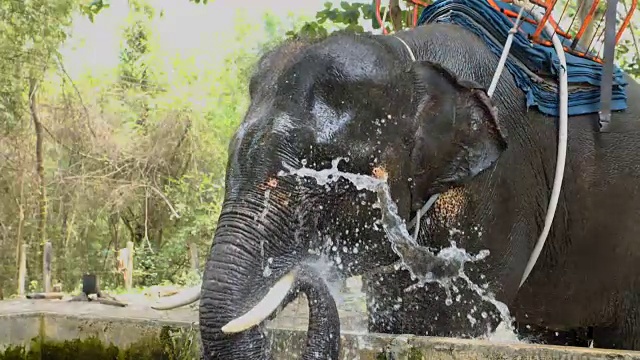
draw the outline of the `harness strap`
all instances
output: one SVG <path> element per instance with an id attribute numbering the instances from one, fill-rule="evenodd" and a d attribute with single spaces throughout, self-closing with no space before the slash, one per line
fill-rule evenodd
<path id="1" fill-rule="evenodd" d="M 436 201 L 440 194 L 436 193 L 430 197 L 423 207 L 417 211 L 416 215 L 410 222 L 407 226 L 407 230 L 411 230 L 415 226 L 416 228 L 413 236 L 414 240 L 417 240 L 418 235 L 420 227 L 420 220 L 421 216 L 427 212 L 433 205 Z"/>
<path id="2" fill-rule="evenodd" d="M 560 63 L 560 67 L 558 77 L 560 102 L 559 103 L 558 136 L 558 145 L 554 180 L 547 210 L 544 222 L 544 227 L 538 239 L 527 263 L 519 285 L 521 287 L 528 277 L 536 263 L 542 251 L 551 228 L 559 199 L 566 163 L 566 158 L 568 139 L 568 84 L 567 65 L 565 53 L 563 46 L 555 30 L 548 22 L 544 22 L 544 15 L 538 11 L 533 11 L 532 14 L 538 23 L 544 23 L 544 30 L 550 37 Z"/>
<path id="3" fill-rule="evenodd" d="M 513 38 L 516 33 L 519 26 L 522 20 L 522 16 L 525 9 L 525 7 L 521 7 L 516 19 L 514 26 L 510 30 L 502 53 L 496 70 L 489 88 L 486 94 L 491 98 L 497 86 L 500 77 L 504 69 L 505 64 L 509 54 L 510 48 L 512 44 Z"/>
<path id="4" fill-rule="evenodd" d="M 600 100 L 601 108 L 599 112 L 599 128 L 600 132 L 608 132 L 611 118 L 611 110 L 613 79 L 614 62 L 616 39 L 616 18 L 617 0 L 607 0 L 607 6 L 605 16 L 605 28 L 604 51 L 604 62 L 601 83 L 601 89 Z"/>

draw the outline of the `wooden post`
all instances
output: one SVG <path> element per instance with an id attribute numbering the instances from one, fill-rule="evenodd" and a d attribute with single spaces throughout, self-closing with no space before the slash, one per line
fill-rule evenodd
<path id="1" fill-rule="evenodd" d="M 198 249 L 195 243 L 190 242 L 188 245 L 190 254 L 190 257 L 192 270 L 197 272 L 199 268 Z"/>
<path id="2" fill-rule="evenodd" d="M 124 282 L 125 285 L 127 282 L 127 266 L 128 258 L 129 258 L 127 253 L 128 249 L 126 248 L 121 248 L 123 249 L 118 249 L 118 253 L 116 267 L 117 272 L 122 273 Z"/>
<path id="3" fill-rule="evenodd" d="M 127 244 L 127 255 L 126 270 L 125 287 L 127 291 L 130 291 L 132 287 L 132 279 L 133 269 L 134 253 L 133 255 L 134 249 L 134 244 L 132 241 L 128 241 Z"/>
<path id="4" fill-rule="evenodd" d="M 27 245 L 22 243 L 19 258 L 19 264 L 18 287 L 18 295 L 23 298 L 25 295 L 26 271 L 27 269 L 26 266 L 26 259 Z"/>
<path id="5" fill-rule="evenodd" d="M 44 292 L 47 293 L 51 292 L 51 274 L 53 253 L 51 241 L 47 241 L 44 246 L 43 255 L 43 280 Z"/>

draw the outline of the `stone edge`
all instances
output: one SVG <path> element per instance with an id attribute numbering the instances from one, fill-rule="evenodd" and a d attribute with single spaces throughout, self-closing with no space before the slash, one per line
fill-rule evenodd
<path id="1" fill-rule="evenodd" d="M 406 359 L 414 360 L 423 359 L 538 359 L 601 359 L 640 360 L 640 352 L 555 346 L 534 344 L 493 343 L 488 341 L 406 335 L 373 334 L 344 331 L 341 336 L 343 351 L 341 359 L 382 359 Z M 0 319 L 36 318 L 40 323 L 39 333 L 46 338 L 53 340 L 64 340 L 77 337 L 72 329 L 65 336 L 64 331 L 54 328 L 53 325 L 67 322 L 69 328 L 87 330 L 98 323 L 103 327 L 87 331 L 82 337 L 97 335 L 101 340 L 113 342 L 118 346 L 124 346 L 139 339 L 144 335 L 152 333 L 163 326 L 176 327 L 199 331 L 197 322 L 184 321 L 168 319 L 154 319 L 135 317 L 108 316 L 103 314 L 86 314 L 78 315 L 57 313 L 53 311 L 30 311 L 20 313 L 0 314 Z M 297 359 L 305 344 L 306 330 L 282 327 L 276 328 L 267 327 L 267 332 L 276 358 Z M 108 327 L 115 323 L 139 330 L 134 336 L 126 336 L 113 339 L 114 335 L 106 336 Z M 353 357 L 349 357 L 349 352 L 354 352 Z"/>

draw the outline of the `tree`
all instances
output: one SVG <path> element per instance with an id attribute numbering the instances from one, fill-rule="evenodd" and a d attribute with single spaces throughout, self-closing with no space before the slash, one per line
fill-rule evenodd
<path id="1" fill-rule="evenodd" d="M 375 1 L 366 3 L 356 2 L 350 2 L 342 1 L 339 7 L 334 7 L 331 2 L 326 2 L 323 9 L 317 12 L 314 20 L 306 22 L 299 30 L 287 32 L 290 37 L 300 36 L 315 37 L 317 36 L 324 37 L 330 32 L 338 29 L 347 31 L 360 32 L 364 32 L 363 21 L 370 21 L 371 27 L 376 30 L 381 29 L 380 21 L 378 21 L 375 11 Z M 415 19 L 414 12 L 421 12 L 424 6 L 407 1 L 402 1 L 403 9 L 399 0 L 391 0 L 389 6 L 381 5 L 380 11 L 381 15 L 381 19 L 386 32 L 397 31 L 412 26 Z M 430 1 L 419 2 L 427 5 Z M 384 16 L 390 12 L 391 16 Z"/>
<path id="2" fill-rule="evenodd" d="M 35 168 L 38 181 L 37 192 L 37 234 L 31 246 L 42 248 L 46 240 L 47 206 L 47 187 L 45 176 L 44 154 L 45 149 L 44 132 L 38 109 L 38 93 L 45 76 L 58 57 L 58 48 L 66 40 L 73 11 L 79 7 L 75 0 L 34 0 L 30 1 L 14 0 L 8 0 L 0 2 L 0 42 L 0 71 L 3 75 L 0 79 L 0 125 L 5 134 L 15 131 L 25 131 L 30 121 L 33 125 L 35 141 L 33 145 L 36 161 Z M 23 190 L 24 169 L 19 165 L 21 176 L 20 191 L 21 195 L 20 214 L 23 215 L 24 195 Z M 22 239 L 18 238 L 17 249 L 21 248 Z M 24 224 L 21 218 L 18 228 L 22 229 Z"/>

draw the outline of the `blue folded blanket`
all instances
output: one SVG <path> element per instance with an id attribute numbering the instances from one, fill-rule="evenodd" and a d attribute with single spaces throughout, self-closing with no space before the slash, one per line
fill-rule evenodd
<path id="1" fill-rule="evenodd" d="M 525 92 L 528 107 L 536 106 L 543 114 L 558 116 L 559 101 L 557 75 L 560 68 L 560 63 L 553 47 L 533 43 L 519 31 L 514 36 L 506 66 L 515 78 L 517 85 Z M 500 57 L 509 32 L 515 20 L 494 9 L 486 0 L 438 0 L 424 9 L 417 25 L 433 22 L 455 23 L 468 29 L 482 38 L 487 44 L 493 53 Z M 566 53 L 569 96 L 568 112 L 570 116 L 598 112 L 600 107 L 600 83 L 603 66 L 598 62 L 571 54 Z M 627 106 L 625 87 L 627 83 L 620 68 L 614 67 L 612 110 L 624 110 Z M 530 34 L 535 32 L 536 26 L 523 21 L 520 26 L 524 32 Z M 499 7 L 519 13 L 519 7 L 496 0 Z M 572 40 L 560 38 L 567 46 Z M 550 40 L 546 33 L 543 38 Z M 525 11 L 524 16 L 532 16 Z"/>

